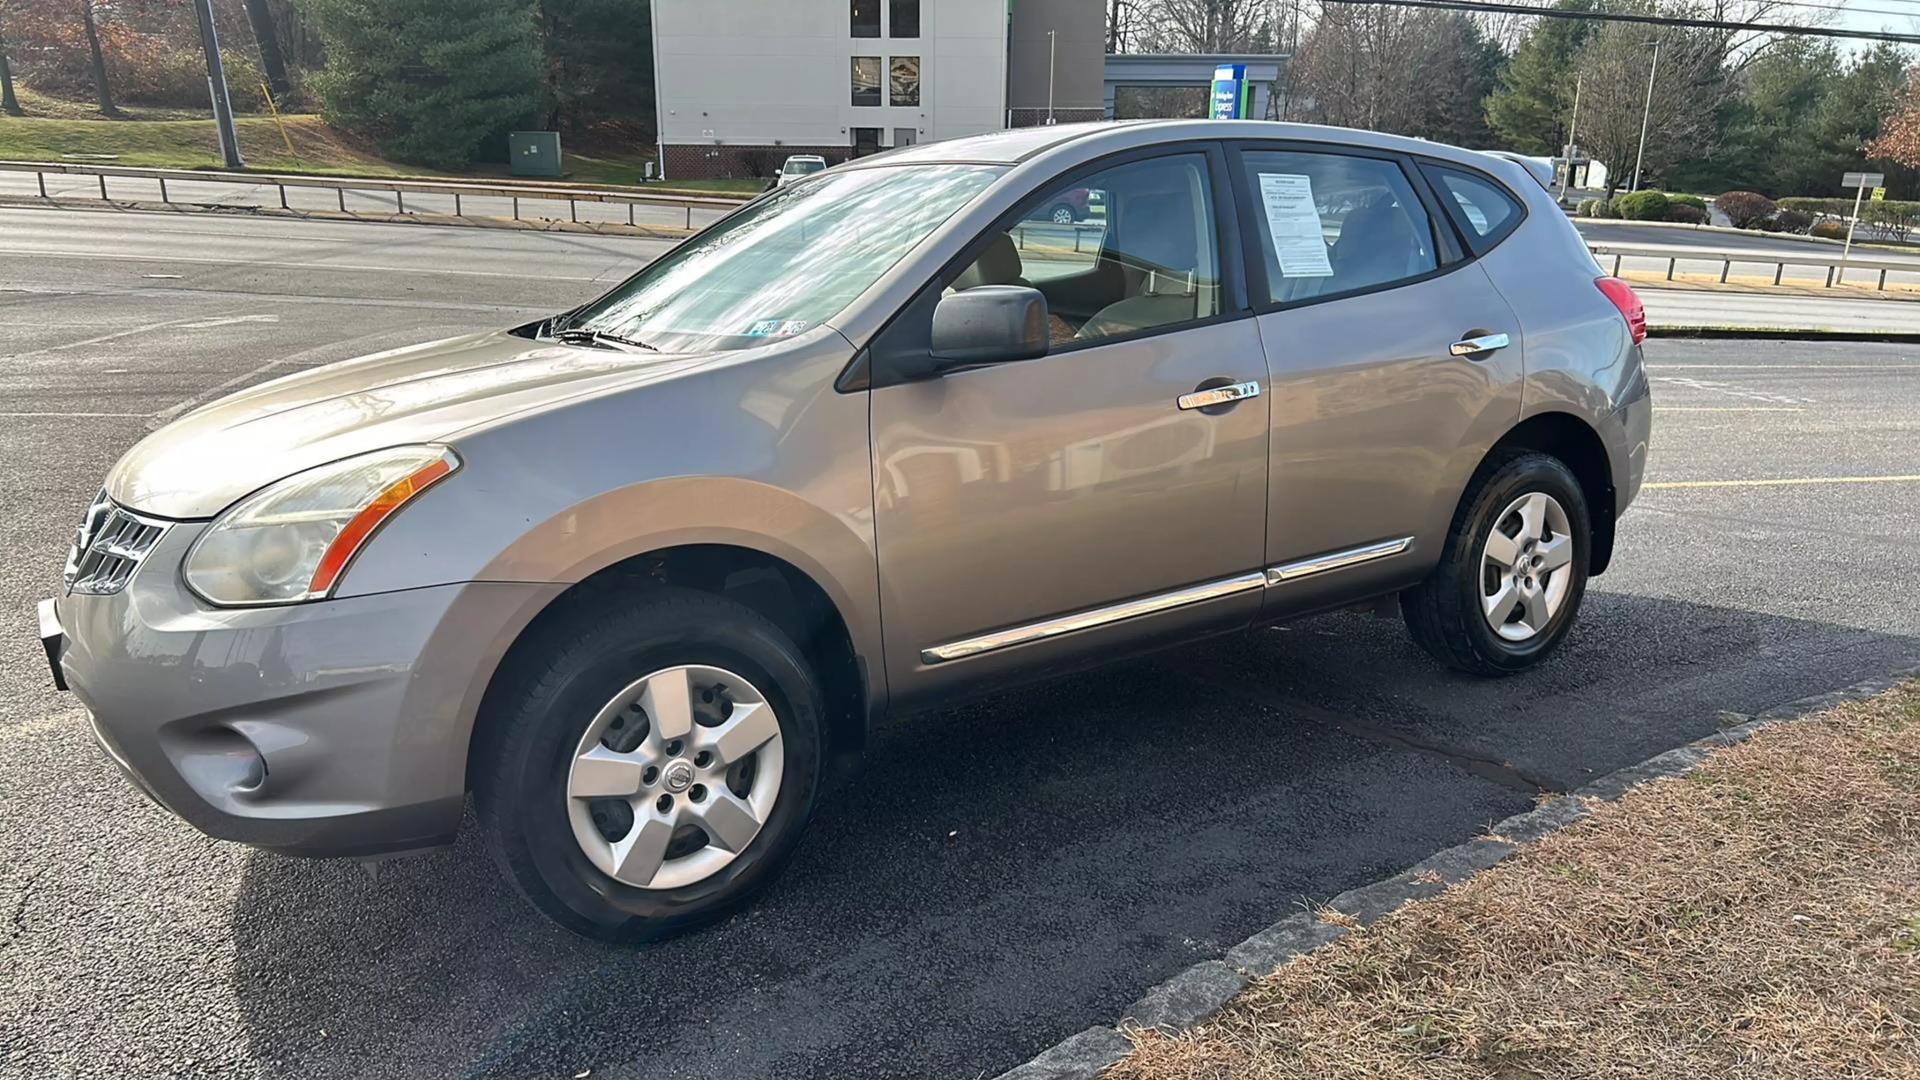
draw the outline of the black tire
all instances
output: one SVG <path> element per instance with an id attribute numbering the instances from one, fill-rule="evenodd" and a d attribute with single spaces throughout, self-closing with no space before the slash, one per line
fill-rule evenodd
<path id="1" fill-rule="evenodd" d="M 1524 671 L 1546 659 L 1562 642 L 1578 614 L 1588 576 L 1592 540 L 1590 513 L 1579 482 L 1563 462 L 1542 452 L 1516 451 L 1494 457 L 1481 466 L 1462 497 L 1451 524 L 1440 561 L 1424 581 L 1401 595 L 1402 616 L 1413 639 L 1434 658 L 1456 670 L 1483 676 L 1504 676 Z M 1523 642 L 1512 642 L 1497 634 L 1481 611 L 1482 582 L 1481 551 L 1497 518 L 1513 501 L 1530 492 L 1542 492 L 1556 499 L 1567 514 L 1573 543 L 1572 574 L 1565 599 L 1544 630 Z"/>
<path id="2" fill-rule="evenodd" d="M 677 588 L 656 588 L 590 598 L 533 630 L 534 636 L 516 648 L 502 691 L 488 700 L 475 784 L 477 814 L 493 855 L 518 890 L 542 913 L 578 934 L 619 943 L 655 940 L 711 923 L 742 906 L 776 877 L 811 817 L 821 784 L 823 697 L 802 652 L 772 623 L 745 606 L 715 595 Z M 633 680 L 653 671 L 685 664 L 711 665 L 742 675 L 771 703 L 780 728 L 783 767 L 776 800 L 759 832 L 731 862 L 705 879 L 674 889 L 639 889 L 601 872 L 576 841 L 568 818 L 566 784 L 573 753 L 596 713 Z"/>

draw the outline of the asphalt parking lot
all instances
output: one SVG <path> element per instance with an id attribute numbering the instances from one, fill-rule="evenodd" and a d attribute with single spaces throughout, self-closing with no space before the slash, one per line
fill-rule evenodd
<path id="1" fill-rule="evenodd" d="M 895 722 L 876 735 L 862 782 L 824 812 L 785 877 L 757 908 L 707 932 L 631 951 L 575 940 L 524 910 L 474 842 L 367 873 L 353 864 L 291 860 L 207 840 L 143 801 L 95 748 L 72 698 L 52 692 L 32 625 L 31 601 L 53 593 L 72 526 L 113 460 L 154 425 L 219 392 L 294 369 L 567 307 L 623 276 L 662 245 L 592 236 L 0 209 L 0 537 L 0 1075 L 856 1077 L 993 1075 L 1089 1024 L 1111 1021 L 1148 987 L 1299 907 L 1396 871 L 1554 792 L 1711 732 L 1720 721 L 1920 662 L 1920 345 L 1654 341 L 1647 348 L 1658 408 L 1650 488 L 1623 523 L 1614 570 L 1594 583 L 1579 625 L 1556 661 L 1528 676 L 1488 683 L 1446 673 L 1411 646 L 1397 621 L 1343 614 L 1188 647 L 1145 661 Z"/>

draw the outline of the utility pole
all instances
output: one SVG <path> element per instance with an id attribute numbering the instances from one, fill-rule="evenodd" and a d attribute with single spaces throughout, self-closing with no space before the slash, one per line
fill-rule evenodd
<path id="1" fill-rule="evenodd" d="M 1637 191 L 1639 186 L 1650 117 L 1652 99 L 1660 47 L 1660 40 L 1656 39 L 1646 44 L 1652 45 L 1653 50 L 1648 82 L 1642 128 L 1634 173 L 1629 191 Z"/>
<path id="2" fill-rule="evenodd" d="M 1583 76 L 1576 76 L 1576 91 L 1565 150 L 1566 170 L 1563 179 L 1560 198 L 1564 201 L 1571 183 L 1575 166 L 1574 158 L 1577 151 L 1577 130 L 1578 112 Z"/>
<path id="3" fill-rule="evenodd" d="M 220 53 L 210 0 L 194 0 L 204 52 L 206 57 L 210 97 L 226 167 L 234 171 L 244 167 L 233 119 L 228 88 Z"/>
<path id="4" fill-rule="evenodd" d="M 1048 33 L 1049 41 L 1049 70 L 1047 124 L 1052 126 L 1055 122 L 1055 66 L 1057 51 L 1057 31 L 1049 29 Z"/>

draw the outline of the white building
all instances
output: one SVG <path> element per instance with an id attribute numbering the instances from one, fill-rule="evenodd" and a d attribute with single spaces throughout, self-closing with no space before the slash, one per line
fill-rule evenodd
<path id="1" fill-rule="evenodd" d="M 654 0 L 654 43 L 661 157 L 667 177 L 768 176 L 790 154 L 819 154 L 831 161 L 902 145 L 961 136 L 1043 120 L 1050 87 L 1057 121 L 1098 118 L 1102 104 L 1103 3 L 1099 0 Z"/>

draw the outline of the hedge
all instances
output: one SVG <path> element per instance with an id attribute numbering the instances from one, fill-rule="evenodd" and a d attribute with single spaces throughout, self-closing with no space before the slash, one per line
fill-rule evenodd
<path id="1" fill-rule="evenodd" d="M 1641 191 L 1620 196 L 1614 203 L 1622 218 L 1638 221 L 1659 221 L 1665 218 L 1669 203 L 1668 197 L 1664 193 L 1657 191 Z"/>
<path id="2" fill-rule="evenodd" d="M 1854 200 L 1850 198 L 1826 198 L 1790 197 L 1779 200 L 1777 205 L 1782 209 L 1790 209 L 1817 215 L 1847 217 L 1853 213 Z M 1861 204 L 1863 218 L 1881 214 L 1905 217 L 1920 216 L 1920 201 L 1890 200 L 1876 203 L 1870 200 L 1863 200 Z"/>

